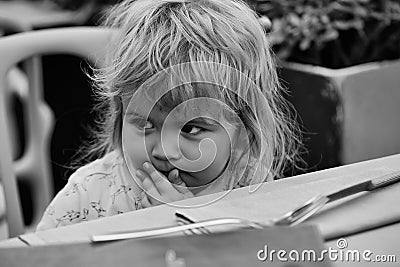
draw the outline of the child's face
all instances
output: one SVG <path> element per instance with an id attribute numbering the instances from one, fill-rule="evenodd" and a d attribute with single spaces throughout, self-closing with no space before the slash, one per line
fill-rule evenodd
<path id="1" fill-rule="evenodd" d="M 146 111 L 150 105 L 150 101 L 144 100 L 124 107 L 123 135 L 122 144 L 126 159 L 131 168 L 141 169 L 144 162 L 151 162 L 157 170 L 167 177 L 169 172 L 174 169 L 178 169 L 181 178 L 188 187 L 196 187 L 210 183 L 223 173 L 229 161 L 236 134 L 236 128 L 225 120 L 220 112 L 223 107 L 214 103 L 205 103 L 202 109 L 202 102 L 195 105 L 201 109 L 181 108 L 166 112 L 154 108 L 150 113 L 148 120 Z"/>

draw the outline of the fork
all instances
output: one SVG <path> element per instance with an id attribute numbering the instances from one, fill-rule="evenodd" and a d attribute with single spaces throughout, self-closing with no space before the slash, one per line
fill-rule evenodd
<path id="1" fill-rule="evenodd" d="M 146 238 L 153 237 L 175 233 L 182 232 L 189 230 L 222 225 L 237 225 L 252 228 L 258 229 L 262 229 L 271 225 L 256 222 L 245 219 L 235 218 L 220 218 L 218 219 L 206 220 L 193 223 L 189 224 L 167 227 L 153 228 L 149 230 L 137 231 L 125 233 L 119 233 L 99 235 L 93 235 L 91 238 L 92 242 L 98 242 L 120 240 L 124 239 L 139 238 Z"/>
<path id="2" fill-rule="evenodd" d="M 358 193 L 365 191 L 372 191 L 391 185 L 400 181 L 400 170 L 392 173 L 377 177 L 363 182 L 359 182 L 333 192 L 327 195 L 322 195 L 320 194 L 311 199 L 296 209 L 292 211 L 287 213 L 280 218 L 273 220 L 273 225 L 289 225 L 291 226 L 296 225 L 304 221 L 310 217 L 322 208 L 326 204 L 343 198 Z"/>
<path id="3" fill-rule="evenodd" d="M 97 235 L 91 237 L 92 242 L 99 242 L 134 238 L 155 237 L 175 233 L 189 231 L 195 234 L 210 234 L 210 231 L 205 227 L 210 227 L 224 225 L 235 225 L 244 228 L 263 229 L 267 227 L 278 226 L 294 226 L 306 220 L 318 211 L 328 203 L 363 191 L 371 191 L 391 185 L 400 181 L 400 171 L 399 171 L 362 182 L 357 183 L 336 191 L 327 195 L 317 195 L 296 208 L 280 217 L 262 223 L 241 218 L 220 218 L 194 222 L 181 213 L 177 212 L 176 214 L 180 222 L 187 224 L 159 228 L 155 228 L 148 230 L 120 233 Z M 197 230 L 198 232 L 192 231 Z"/>

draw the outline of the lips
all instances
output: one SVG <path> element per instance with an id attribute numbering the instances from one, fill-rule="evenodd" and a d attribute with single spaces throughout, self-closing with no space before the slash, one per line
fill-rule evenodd
<path id="1" fill-rule="evenodd" d="M 170 171 L 165 172 L 167 171 L 163 171 L 157 170 L 166 177 L 168 178 L 169 172 Z"/>
<path id="2" fill-rule="evenodd" d="M 172 170 L 176 169 L 179 171 L 179 175 L 182 180 L 186 183 L 188 178 L 188 174 L 190 178 L 190 175 L 184 171 L 181 170 L 177 168 L 170 163 L 166 161 L 164 162 L 152 162 L 153 166 L 155 167 L 157 171 L 164 175 L 167 179 L 169 174 Z"/>
<path id="3" fill-rule="evenodd" d="M 169 174 L 172 170 L 177 169 L 179 171 L 179 175 L 181 178 L 182 180 L 182 176 L 185 172 L 182 171 L 176 168 L 173 168 L 168 171 L 163 171 L 159 169 L 156 168 L 158 172 L 160 172 L 162 174 L 168 179 Z"/>
<path id="4" fill-rule="evenodd" d="M 169 174 L 168 173 L 172 170 L 176 168 L 171 164 L 168 162 L 159 163 L 157 162 L 152 162 L 153 166 L 160 172 L 164 174 L 165 173 Z"/>
<path id="5" fill-rule="evenodd" d="M 160 173 L 163 174 L 167 179 L 169 174 L 173 169 L 176 169 L 173 167 L 168 169 L 160 168 L 155 165 L 154 164 L 155 169 Z"/>

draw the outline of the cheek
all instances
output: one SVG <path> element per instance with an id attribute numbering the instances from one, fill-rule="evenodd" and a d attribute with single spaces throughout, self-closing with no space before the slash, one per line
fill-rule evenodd
<path id="1" fill-rule="evenodd" d="M 224 169 L 231 155 L 231 150 L 235 148 L 232 147 L 232 141 L 229 135 L 224 131 L 225 132 L 220 132 L 220 133 L 213 137 L 213 139 L 216 145 L 217 151 L 216 157 L 215 158 L 213 162 L 210 166 L 207 171 L 214 177 L 220 174 Z"/>
<path id="2" fill-rule="evenodd" d="M 189 160 L 194 161 L 198 159 L 201 155 L 199 148 L 199 142 L 190 141 L 180 136 L 179 141 L 179 149 L 182 156 Z"/>
<path id="3" fill-rule="evenodd" d="M 232 143 L 228 135 L 224 136 L 219 136 L 216 141 L 217 147 L 217 152 L 218 150 L 217 157 L 220 158 L 228 158 L 231 152 L 232 144 Z"/>
<path id="4" fill-rule="evenodd" d="M 231 144 L 229 138 L 212 138 L 216 146 L 217 151 L 216 155 L 214 159 L 204 159 L 212 163 L 204 170 L 200 172 L 193 174 L 196 177 L 201 180 L 201 184 L 205 184 L 211 181 L 221 174 L 226 164 L 230 158 L 231 150 Z"/>
<path id="5" fill-rule="evenodd" d="M 209 167 L 214 171 L 219 173 L 215 174 L 217 175 L 222 171 L 230 157 L 231 151 L 231 145 L 229 139 L 230 138 L 222 138 L 224 139 L 216 140 L 217 148 L 217 153 L 212 165 Z"/>
<path id="6" fill-rule="evenodd" d="M 192 141 L 186 140 L 180 141 L 180 152 L 186 163 L 180 162 L 186 165 L 184 168 L 188 170 L 192 169 L 194 173 L 196 171 L 193 170 L 198 169 L 206 170 L 216 163 L 214 163 L 215 161 L 220 162 L 220 158 L 225 156 L 227 153 L 224 151 L 219 151 L 220 149 L 218 148 L 220 140 L 216 140 L 211 137 L 209 137 L 200 141 Z"/>
<path id="7" fill-rule="evenodd" d="M 222 129 L 217 133 L 213 137 L 217 146 L 217 152 L 216 163 L 221 163 L 222 161 L 226 162 L 227 159 L 229 159 L 231 152 L 232 149 L 234 149 L 233 144 L 235 136 L 235 132 L 231 129 L 224 127 L 226 128 Z"/>
<path id="8" fill-rule="evenodd" d="M 127 126 L 123 128 L 122 135 L 123 133 L 122 140 L 122 147 L 124 154 L 125 159 L 129 165 L 135 169 L 142 168 L 142 164 L 146 161 L 149 161 L 147 154 L 145 139 L 145 136 L 137 133 L 133 126 Z"/>

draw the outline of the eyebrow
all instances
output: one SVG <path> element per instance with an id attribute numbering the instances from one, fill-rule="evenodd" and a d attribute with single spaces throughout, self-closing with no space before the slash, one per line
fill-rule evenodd
<path id="1" fill-rule="evenodd" d="M 188 123 L 197 123 L 209 125 L 213 126 L 218 125 L 219 125 L 218 122 L 212 119 L 207 118 L 203 117 L 197 117 L 199 118 L 195 118 L 189 121 Z"/>
<path id="2" fill-rule="evenodd" d="M 127 120 L 138 119 L 144 119 L 142 120 L 148 119 L 146 120 L 151 121 L 151 118 L 149 117 L 146 118 L 143 114 L 138 113 L 134 111 L 128 111 L 126 112 L 125 113 L 124 118 L 129 119 Z"/>
<path id="3" fill-rule="evenodd" d="M 144 117 L 143 115 L 138 113 L 134 111 L 126 111 L 124 115 L 125 116 L 134 116 L 144 118 Z"/>
<path id="4" fill-rule="evenodd" d="M 188 121 L 187 123 L 195 123 L 212 126 L 217 126 L 220 124 L 215 120 L 204 117 L 198 117 Z M 144 119 L 145 117 L 145 116 L 141 114 L 134 111 L 127 111 L 125 114 L 125 116 L 132 116 L 139 117 Z M 151 120 L 150 115 L 147 119 Z"/>
<path id="5" fill-rule="evenodd" d="M 146 119 L 150 121 L 152 121 L 152 119 L 149 114 L 147 117 L 144 115 L 135 111 L 127 111 L 125 114 L 125 116 L 129 118 L 134 117 L 142 119 Z"/>

